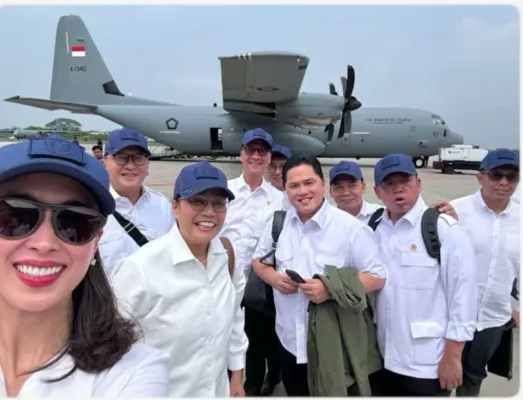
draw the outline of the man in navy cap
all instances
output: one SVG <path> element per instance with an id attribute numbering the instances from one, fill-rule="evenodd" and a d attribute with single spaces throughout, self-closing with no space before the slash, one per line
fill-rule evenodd
<path id="1" fill-rule="evenodd" d="M 460 223 L 469 233 L 477 258 L 476 268 L 478 272 L 479 310 L 476 330 L 473 340 L 465 345 L 463 353 L 463 385 L 456 390 L 457 396 L 479 396 L 482 381 L 487 377 L 486 367 L 499 345 L 503 334 L 509 323 L 519 324 L 519 306 L 517 302 L 511 306 L 511 291 L 514 280 L 519 278 L 520 256 L 520 207 L 512 198 L 519 183 L 519 157 L 516 152 L 506 149 L 496 149 L 489 152 L 482 161 L 477 177 L 480 187 L 474 194 L 451 201 L 458 215 Z"/>
<path id="2" fill-rule="evenodd" d="M 379 161 L 374 168 L 375 192 L 386 208 L 375 230 L 382 260 L 387 260 L 388 273 L 387 283 L 376 297 L 376 322 L 378 342 L 384 361 L 384 369 L 374 374 L 371 381 L 374 396 L 450 396 L 451 391 L 461 385 L 461 354 L 465 342 L 472 340 L 475 328 L 477 312 L 476 258 L 468 235 L 455 219 L 445 214 L 439 214 L 437 221 L 437 232 L 440 245 L 440 257 L 430 257 L 422 235 L 421 223 L 424 212 L 429 208 L 421 196 L 421 181 L 411 157 L 403 154 L 390 154 Z"/>
<path id="3" fill-rule="evenodd" d="M 271 153 L 273 146 L 273 137 L 263 129 L 258 128 L 246 132 L 243 137 L 240 158 L 243 171 L 241 176 L 228 182 L 228 188 L 236 195 L 228 210 L 222 234 L 230 238 L 236 245 L 239 265 L 244 268 L 245 276 L 249 276 L 254 252 L 265 227 L 272 219 L 274 211 L 282 209 L 283 194 L 263 178 L 271 161 Z M 273 344 L 265 333 L 274 330 L 274 319 L 246 306 L 245 311 L 245 331 L 249 339 L 249 347 L 247 353 L 245 390 L 248 396 L 260 395 L 263 389 L 265 395 L 270 395 L 280 379 L 279 364 L 269 362 L 269 371 L 266 378 L 266 359 L 275 360 L 279 355 L 277 346 Z"/>
<path id="4" fill-rule="evenodd" d="M 282 208 L 284 210 L 288 210 L 291 206 L 289 202 L 283 186 L 282 174 L 283 166 L 285 163 L 292 155 L 291 151 L 287 147 L 279 145 L 274 145 L 272 149 L 271 159 L 266 176 L 266 178 L 269 182 L 273 186 L 277 189 L 283 193 Z"/>
<path id="5" fill-rule="evenodd" d="M 110 177 L 111 191 L 116 201 L 116 210 L 113 216 L 109 219 L 100 242 L 99 251 L 105 266 L 110 272 L 118 261 L 131 254 L 148 241 L 152 240 L 168 232 L 174 223 L 170 204 L 166 197 L 160 193 L 152 190 L 144 185 L 144 181 L 148 173 L 150 152 L 148 148 L 147 139 L 137 131 L 127 128 L 122 128 L 109 133 L 105 146 L 104 163 Z"/>
<path id="6" fill-rule="evenodd" d="M 330 194 L 337 206 L 367 224 L 370 217 L 375 211 L 382 206 L 370 203 L 363 198 L 366 188 L 366 186 L 361 169 L 357 163 L 350 161 L 342 161 L 332 167 L 329 172 L 330 186 Z"/>

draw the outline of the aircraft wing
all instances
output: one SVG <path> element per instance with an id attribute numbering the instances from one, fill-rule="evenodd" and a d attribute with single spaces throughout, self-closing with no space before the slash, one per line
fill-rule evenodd
<path id="1" fill-rule="evenodd" d="M 224 57 L 220 57 L 222 84 L 223 108 L 230 112 L 236 111 L 272 115 L 275 104 L 292 100 L 298 96 L 308 64 L 310 58 L 297 53 L 273 52 L 256 52 Z"/>
<path id="2" fill-rule="evenodd" d="M 71 113 L 84 114 L 93 114 L 97 107 L 93 105 L 83 104 L 78 103 L 49 100 L 33 98 L 24 98 L 19 96 L 15 96 L 10 98 L 5 99 L 4 101 L 14 103 L 21 104 L 34 107 L 52 111 L 57 110 L 65 110 L 73 112 Z"/>

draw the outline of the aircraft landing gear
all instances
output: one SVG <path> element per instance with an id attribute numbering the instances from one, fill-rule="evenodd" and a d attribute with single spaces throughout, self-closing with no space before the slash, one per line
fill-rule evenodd
<path id="1" fill-rule="evenodd" d="M 427 166 L 428 162 L 428 157 L 413 157 L 413 159 L 412 159 L 417 169 L 418 168 L 422 168 Z"/>

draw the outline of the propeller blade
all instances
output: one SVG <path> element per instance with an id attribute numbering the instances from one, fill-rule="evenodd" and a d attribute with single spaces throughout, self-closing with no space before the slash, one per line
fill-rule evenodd
<path id="1" fill-rule="evenodd" d="M 332 95 L 338 96 L 338 94 L 333 83 L 329 83 L 329 93 Z"/>
<path id="2" fill-rule="evenodd" d="M 347 72 L 345 86 L 344 97 L 347 99 L 351 96 L 354 88 L 355 80 L 355 73 L 354 69 L 351 65 L 347 65 Z"/>

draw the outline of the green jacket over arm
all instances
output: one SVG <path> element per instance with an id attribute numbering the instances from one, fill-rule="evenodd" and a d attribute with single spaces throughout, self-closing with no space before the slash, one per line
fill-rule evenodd
<path id="1" fill-rule="evenodd" d="M 367 297 L 362 284 L 358 278 L 358 271 L 353 268 L 337 268 L 333 266 L 326 266 L 326 276 L 315 275 L 314 278 L 320 278 L 330 293 L 330 299 L 321 304 L 310 302 L 308 308 L 309 316 L 307 342 L 308 376 L 310 395 L 314 397 L 323 396 L 347 397 L 347 389 L 356 383 L 360 396 L 371 396 L 370 386 L 368 376 L 372 373 L 382 369 L 383 363 L 377 343 L 375 327 L 372 318 L 371 310 L 367 305 Z"/>

